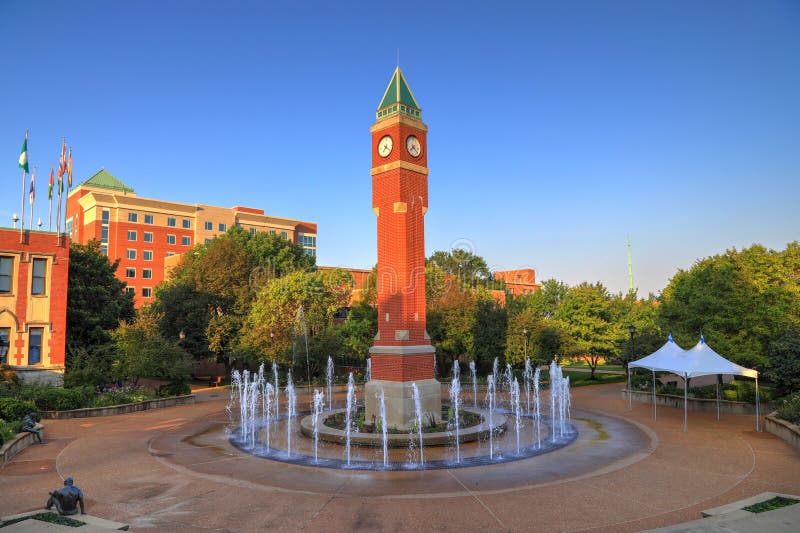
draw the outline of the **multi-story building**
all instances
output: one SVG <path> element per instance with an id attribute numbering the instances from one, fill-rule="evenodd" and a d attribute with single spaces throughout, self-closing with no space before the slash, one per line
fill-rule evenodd
<path id="1" fill-rule="evenodd" d="M 65 361 L 67 288 L 69 256 L 69 241 L 65 236 L 59 240 L 56 233 L 0 228 L 0 362 L 11 365 L 25 381 L 61 382 L 63 374 Z"/>
<path id="2" fill-rule="evenodd" d="M 531 269 L 517 269 L 519 270 L 497 271 L 493 273 L 496 280 L 503 280 L 506 284 L 506 289 L 509 294 L 516 296 L 532 294 L 542 288 L 542 284 L 536 282 L 535 270 Z"/>
<path id="3" fill-rule="evenodd" d="M 265 215 L 262 209 L 243 207 L 224 208 L 200 204 L 192 204 L 138 197 L 133 189 L 103 169 L 73 189 L 68 196 L 66 230 L 75 242 L 86 243 L 94 238 L 101 242 L 101 250 L 113 260 L 120 259 L 117 277 L 127 283 L 128 290 L 134 293 L 136 307 L 152 301 L 155 287 L 165 279 L 165 259 L 170 256 L 180 255 L 196 244 L 207 242 L 235 225 L 251 232 L 267 232 L 281 236 L 301 246 L 309 255 L 316 255 L 317 225 L 313 223 Z"/>

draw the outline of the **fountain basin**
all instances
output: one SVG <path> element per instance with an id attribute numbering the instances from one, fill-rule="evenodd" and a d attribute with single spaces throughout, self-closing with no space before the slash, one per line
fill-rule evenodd
<path id="1" fill-rule="evenodd" d="M 482 418 L 482 423 L 469 427 L 460 429 L 458 441 L 462 443 L 488 439 L 491 431 L 496 436 L 503 433 L 507 426 L 507 420 L 505 415 L 495 412 L 492 427 L 488 423 L 488 412 L 480 409 L 466 409 L 462 410 L 478 414 Z M 344 445 L 346 441 L 346 431 L 329 427 L 322 422 L 325 418 L 338 413 L 344 413 L 346 409 L 335 409 L 318 414 L 318 434 L 320 440 Z M 352 431 L 350 435 L 350 443 L 355 446 L 376 447 L 383 445 L 383 435 L 379 433 L 364 433 Z M 388 433 L 387 438 L 387 446 L 395 448 L 406 448 L 412 443 L 418 446 L 419 440 L 418 432 L 409 433 Z M 454 432 L 446 431 L 442 432 L 423 433 L 422 438 L 424 446 L 445 446 L 453 444 L 455 440 Z M 314 414 L 301 418 L 300 425 L 301 432 L 306 436 L 313 439 Z"/>

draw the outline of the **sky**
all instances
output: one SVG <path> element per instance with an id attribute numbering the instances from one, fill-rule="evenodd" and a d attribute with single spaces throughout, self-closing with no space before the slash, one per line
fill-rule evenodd
<path id="1" fill-rule="evenodd" d="M 641 296 L 660 292 L 679 269 L 688 269 L 701 258 L 757 243 L 779 250 L 800 235 L 800 1 L 670 1 L 456 2 L 151 1 L 119 2 L 85 0 L 80 2 L 0 2 L 0 225 L 10 227 L 12 214 L 21 211 L 21 174 L 17 162 L 25 130 L 30 130 L 29 161 L 38 168 L 35 214 L 46 222 L 48 167 L 57 160 L 62 136 L 73 148 L 76 183 L 104 168 L 135 189 L 139 196 L 191 203 L 262 208 L 274 215 L 318 223 L 318 265 L 370 268 L 376 262 L 376 228 L 371 206 L 371 124 L 398 60 L 422 110 L 428 131 L 429 209 L 426 219 L 426 254 L 461 246 L 485 258 L 492 269 L 535 268 L 538 281 L 555 278 L 571 284 L 600 281 L 613 292 L 628 290 L 627 240 L 630 236 L 635 284 Z"/>

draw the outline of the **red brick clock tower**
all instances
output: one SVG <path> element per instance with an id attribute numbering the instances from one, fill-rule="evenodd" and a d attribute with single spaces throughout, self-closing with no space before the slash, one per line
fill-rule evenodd
<path id="1" fill-rule="evenodd" d="M 399 67 L 395 71 L 376 113 L 376 122 L 370 129 L 372 137 L 372 207 L 377 218 L 378 276 L 377 280 L 379 329 L 370 352 L 372 360 L 372 380 L 365 386 L 366 420 L 379 419 L 379 396 L 382 389 L 385 396 L 388 427 L 407 428 L 413 425 L 415 412 L 411 383 L 416 383 L 426 418 L 431 414 L 438 420 L 441 416 L 440 386 L 434 375 L 434 350 L 426 330 L 424 216 L 428 208 L 427 127 L 421 120 L 421 110 Z"/>

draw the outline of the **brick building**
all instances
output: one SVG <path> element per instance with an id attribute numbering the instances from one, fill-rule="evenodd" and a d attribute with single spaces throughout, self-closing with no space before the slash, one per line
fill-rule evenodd
<path id="1" fill-rule="evenodd" d="M 496 280 L 505 280 L 507 293 L 516 296 L 532 294 L 542 288 L 542 284 L 536 282 L 535 270 L 531 269 L 517 269 L 519 270 L 498 271 L 493 273 Z"/>
<path id="2" fill-rule="evenodd" d="M 65 361 L 66 315 L 69 250 L 68 239 L 63 236 L 59 245 L 56 232 L 24 231 L 21 239 L 19 230 L 0 227 L 0 336 L 8 347 L 4 362 L 12 366 L 25 381 L 61 382 Z"/>
<path id="3" fill-rule="evenodd" d="M 93 239 L 100 240 L 102 250 L 112 260 L 120 259 L 117 277 L 128 284 L 128 290 L 134 293 L 136 307 L 153 300 L 155 287 L 165 279 L 165 263 L 167 257 L 180 255 L 196 244 L 210 241 L 214 237 L 225 233 L 229 228 L 237 226 L 253 233 L 264 232 L 280 235 L 303 247 L 307 254 L 316 255 L 317 225 L 313 223 L 265 215 L 262 209 L 243 207 L 224 208 L 200 204 L 190 204 L 138 197 L 132 188 L 125 184 L 105 170 L 101 170 L 69 192 L 67 207 L 67 231 L 75 242 L 86 243 Z"/>

